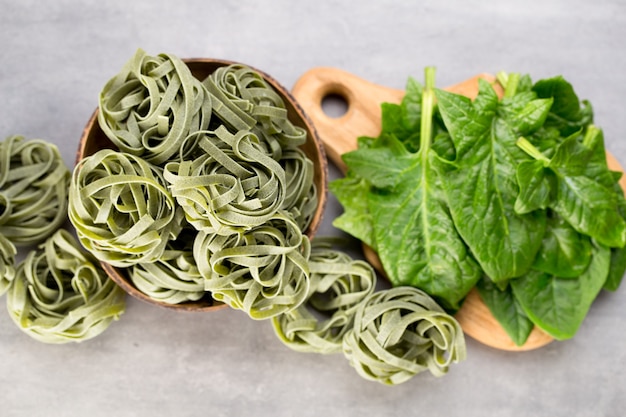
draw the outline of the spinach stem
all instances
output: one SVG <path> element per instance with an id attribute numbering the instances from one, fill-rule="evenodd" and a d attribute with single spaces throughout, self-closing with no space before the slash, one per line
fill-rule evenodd
<path id="1" fill-rule="evenodd" d="M 435 96 L 434 92 L 435 82 L 435 67 L 425 67 L 425 83 L 422 98 L 422 108 L 420 134 L 420 150 L 424 159 L 427 155 L 427 151 L 430 147 L 432 134 L 432 121 L 434 109 Z"/>
<path id="2" fill-rule="evenodd" d="M 516 93 L 520 78 L 520 74 L 518 73 L 510 73 L 512 74 L 508 74 L 507 78 L 506 85 L 504 85 L 505 90 L 504 93 L 504 97 L 507 98 L 513 97 Z"/>
<path id="3" fill-rule="evenodd" d="M 520 137 L 515 144 L 519 147 L 530 156 L 535 159 L 543 162 L 546 167 L 548 163 L 549 165 L 550 160 L 544 155 L 529 141 L 524 137 Z"/>
<path id="4" fill-rule="evenodd" d="M 508 82 L 508 73 L 505 72 L 505 71 L 501 71 L 497 73 L 496 78 L 497 82 L 503 87 L 501 88 L 505 88 Z"/>
<path id="5" fill-rule="evenodd" d="M 588 148 L 592 148 L 598 134 L 599 136 L 600 132 L 600 129 L 594 125 L 589 125 L 585 134 L 583 138 L 583 146 L 587 147 Z"/>

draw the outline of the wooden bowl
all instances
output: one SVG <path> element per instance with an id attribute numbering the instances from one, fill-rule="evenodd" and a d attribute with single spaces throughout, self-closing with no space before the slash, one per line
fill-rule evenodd
<path id="1" fill-rule="evenodd" d="M 381 129 L 381 102 L 400 103 L 404 95 L 404 91 L 375 84 L 337 68 L 319 67 L 310 70 L 300 77 L 293 88 L 293 93 L 315 123 L 329 158 L 344 174 L 347 168 L 341 158 L 342 154 L 356 149 L 358 136 L 377 137 Z M 535 327 L 524 345 L 520 346 L 515 345 L 481 299 L 475 288 L 466 297 L 462 307 L 455 316 L 467 335 L 486 345 L 497 349 L 511 351 L 523 351 L 539 348 L 553 341 L 552 337 Z M 488 74 L 481 74 L 445 89 L 474 99 L 478 92 L 478 79 L 484 79 L 493 83 L 496 78 Z M 348 110 L 341 117 L 333 118 L 325 114 L 321 102 L 330 95 L 337 95 L 346 100 Z M 364 257 L 384 276 L 385 272 L 376 252 L 363 244 Z M 607 154 L 607 163 L 612 170 L 624 171 L 612 155 Z M 621 176 L 620 184 L 626 191 L 626 176 Z M 494 84 L 494 88 L 500 96 L 503 92 L 499 84 Z"/>
<path id="2" fill-rule="evenodd" d="M 318 205 L 310 224 L 305 232 L 310 238 L 314 236 L 320 225 L 326 204 L 327 190 L 327 161 L 323 146 L 316 130 L 312 122 L 288 90 L 267 74 L 251 66 L 283 97 L 288 113 L 288 118 L 294 124 L 306 130 L 308 134 L 307 142 L 300 147 L 312 161 L 314 165 L 314 182 L 317 188 L 318 196 Z M 169 304 L 151 298 L 139 291 L 122 269 L 114 267 L 109 264 L 102 262 L 102 267 L 111 278 L 130 295 L 142 301 L 162 307 L 179 311 L 209 311 L 225 307 L 223 303 L 213 300 L 209 293 L 198 301 L 175 304 Z M 98 123 L 98 109 L 96 108 L 86 125 L 81 136 L 77 152 L 76 163 L 104 148 L 116 149 L 116 146 L 105 136 Z M 195 77 L 202 80 L 220 67 L 239 63 L 232 61 L 207 58 L 193 58 L 184 60 Z"/>

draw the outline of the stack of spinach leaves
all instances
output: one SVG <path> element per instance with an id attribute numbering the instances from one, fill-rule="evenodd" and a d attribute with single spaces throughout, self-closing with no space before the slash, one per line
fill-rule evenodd
<path id="1" fill-rule="evenodd" d="M 532 83 L 531 77 L 502 73 L 497 77 L 505 92 L 500 99 L 490 82 L 480 79 L 478 96 L 473 99 L 434 88 L 435 69 L 426 68 L 424 86 L 410 77 L 402 104 L 382 103 L 382 131 L 378 137 L 358 137 L 358 149 L 342 156 L 348 168 L 347 177 L 331 182 L 330 189 L 345 209 L 333 224 L 376 250 L 392 285 L 411 285 L 425 290 L 450 312 L 458 310 L 468 292 L 475 286 L 490 310 L 516 344 L 522 345 L 535 325 L 559 340 L 573 337 L 601 289 L 616 290 L 626 270 L 626 201 L 618 180 L 621 174 L 608 169 L 602 131 L 594 125 L 591 104 L 580 100 L 569 82 L 559 76 Z"/>

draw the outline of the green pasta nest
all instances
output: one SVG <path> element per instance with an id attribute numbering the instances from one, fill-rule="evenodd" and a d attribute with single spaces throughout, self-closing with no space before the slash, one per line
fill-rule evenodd
<path id="1" fill-rule="evenodd" d="M 60 229 L 40 246 L 38 250 L 31 251 L 23 262 L 18 266 L 16 275 L 7 293 L 7 305 L 10 316 L 18 327 L 34 339 L 48 343 L 57 343 L 78 342 L 93 338 L 106 330 L 112 321 L 118 319 L 125 309 L 125 294 L 104 272 L 93 257 L 82 249 L 71 234 L 65 230 Z"/>
<path id="2" fill-rule="evenodd" d="M 281 212 L 266 222 L 244 233 L 225 236 L 213 233 L 200 233 L 194 243 L 194 254 L 200 272 L 205 279 L 205 288 L 212 292 L 214 298 L 224 302 L 233 308 L 243 310 L 253 319 L 267 319 L 289 311 L 303 303 L 310 287 L 308 259 L 310 251 L 308 239 L 289 215 Z"/>
<path id="3" fill-rule="evenodd" d="M 140 49 L 117 75 L 108 81 L 101 92 L 98 119 L 101 129 L 121 151 L 142 157 L 152 163 L 159 164 L 177 156 L 186 137 L 193 131 L 207 129 L 211 114 L 211 103 L 200 81 L 194 78 L 185 64 L 179 58 L 166 54 L 150 56 Z"/>
<path id="4" fill-rule="evenodd" d="M 466 349 L 462 329 L 456 320 L 445 312 L 433 299 L 424 292 L 414 287 L 396 287 L 371 294 L 359 307 L 355 313 L 354 326 L 345 336 L 343 340 L 344 354 L 351 364 L 362 377 L 389 385 L 398 384 L 425 370 L 429 370 L 434 376 L 441 376 L 447 372 L 450 364 L 465 359 Z"/>
<path id="5" fill-rule="evenodd" d="M 285 198 L 286 188 L 285 171 L 277 161 L 267 154 L 267 150 L 257 145 L 256 136 L 249 131 L 240 131 L 235 134 L 230 134 L 224 126 L 220 126 L 214 133 L 207 134 L 199 144 L 206 153 L 192 161 L 174 162 L 165 166 L 165 177 L 170 184 L 171 192 L 185 212 L 190 223 L 199 230 L 224 235 L 236 233 L 264 223 L 271 219 L 282 206 Z"/>
<path id="6" fill-rule="evenodd" d="M 14 135 L 0 142 L 0 233 L 15 244 L 24 246 L 39 243 L 57 230 L 65 222 L 68 203 L 68 189 L 70 174 L 56 146 L 45 141 L 37 139 L 27 140 L 22 136 Z"/>
<path id="7" fill-rule="evenodd" d="M 107 149 L 103 149 L 79 163 L 73 173 L 70 191 L 69 217 L 77 232 L 79 238 L 84 247 L 100 260 L 119 267 L 127 267 L 137 263 L 154 262 L 161 257 L 173 232 L 175 213 L 176 208 L 172 196 L 166 188 L 161 170 L 138 157 L 128 154 Z"/>

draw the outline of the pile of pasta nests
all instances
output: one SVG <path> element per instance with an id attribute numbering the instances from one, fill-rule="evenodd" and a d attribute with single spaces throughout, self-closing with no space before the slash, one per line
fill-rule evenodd
<path id="1" fill-rule="evenodd" d="M 464 337 L 460 325 L 423 291 L 407 286 L 376 291 L 376 274 L 368 263 L 350 258 L 332 239 L 309 239 L 305 232 L 317 207 L 317 192 L 313 179 L 313 163 L 299 147 L 307 141 L 307 131 L 291 123 L 282 98 L 255 70 L 240 64 L 224 65 L 202 80 L 195 78 L 183 60 L 171 54 L 147 55 L 141 48 L 101 90 L 98 117 L 99 126 L 117 149 L 102 149 L 78 162 L 72 173 L 66 168 L 55 145 L 12 135 L 0 144 L 0 293 L 6 293 L 9 314 L 20 329 L 39 341 L 50 343 L 80 342 L 99 335 L 125 311 L 125 293 L 104 273 L 100 261 L 121 269 L 141 292 L 158 301 L 177 304 L 209 296 L 243 312 L 255 320 L 270 320 L 279 339 L 293 350 L 325 354 L 342 352 L 361 377 L 390 385 L 402 383 L 426 369 L 438 376 L 445 374 L 450 365 L 466 357 Z M 16 246 L 38 245 L 16 266 Z M 62 227 L 67 215 L 78 239 Z"/>

